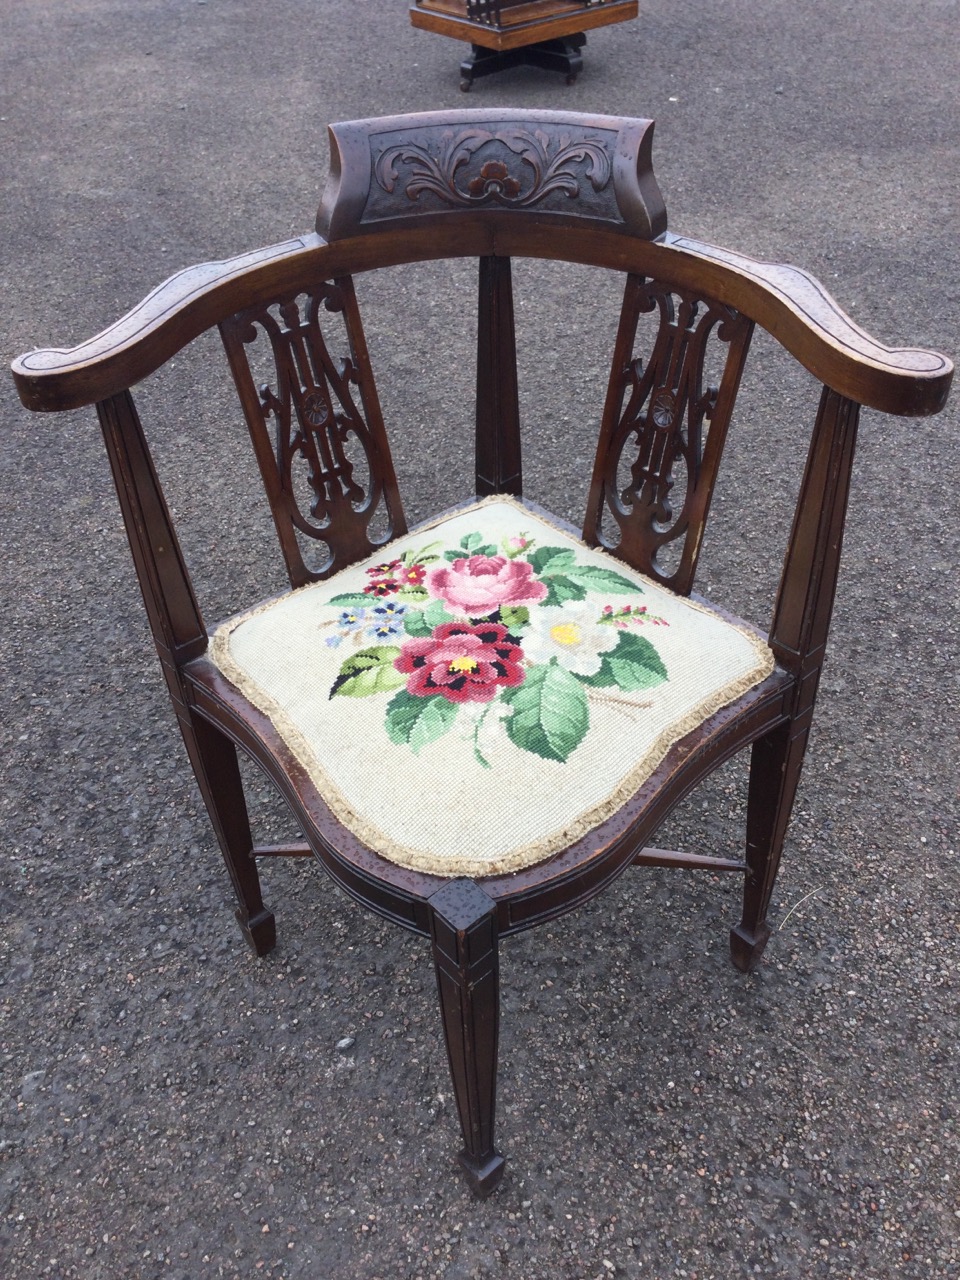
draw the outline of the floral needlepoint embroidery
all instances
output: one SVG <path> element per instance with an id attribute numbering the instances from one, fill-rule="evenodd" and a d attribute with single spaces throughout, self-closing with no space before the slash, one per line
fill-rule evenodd
<path id="1" fill-rule="evenodd" d="M 403 563 L 400 558 L 371 567 L 366 571 L 367 575 L 375 578 L 392 577 L 398 569 L 402 567 Z"/>
<path id="2" fill-rule="evenodd" d="M 425 578 L 427 570 L 425 564 L 413 564 L 402 568 L 398 576 L 398 580 L 401 586 L 420 586 Z"/>
<path id="3" fill-rule="evenodd" d="M 758 635 L 640 575 L 622 561 L 584 544 L 514 501 L 499 495 L 395 540 L 373 555 L 226 623 L 212 637 L 210 653 L 219 670 L 273 725 L 332 813 L 363 845 L 403 867 L 441 876 L 483 876 L 517 871 L 570 846 L 617 812 L 687 734 L 771 674 L 774 655 Z"/>
<path id="4" fill-rule="evenodd" d="M 422 697 L 437 694 L 457 703 L 471 701 L 490 702 L 496 695 L 499 688 L 517 685 L 523 682 L 522 650 L 511 641 L 504 625 L 490 623 L 478 626 L 455 622 L 436 627 L 429 639 L 407 641 L 394 663 L 398 671 L 408 675 L 407 693 Z"/>
<path id="5" fill-rule="evenodd" d="M 478 764 L 491 768 L 479 745 L 481 733 L 503 733 L 517 748 L 563 764 L 589 733 L 591 699 L 629 715 L 642 715 L 647 704 L 630 696 L 667 680 L 666 668 L 651 641 L 640 633 L 647 625 L 667 625 L 638 601 L 644 587 L 609 566 L 580 561 L 572 548 L 539 545 L 523 533 L 504 538 L 500 549 L 477 532 L 465 535 L 457 548 L 423 547 L 367 569 L 362 594 L 337 596 L 328 602 L 339 611 L 336 634 L 326 642 L 388 641 L 356 651 L 342 663 L 329 698 L 393 694 L 384 711 L 388 740 L 417 752 L 449 731 L 462 712 Z M 633 596 L 631 603 L 613 604 L 609 596 Z M 486 720 L 496 704 L 498 715 Z"/>
<path id="6" fill-rule="evenodd" d="M 604 654 L 616 647 L 619 637 L 615 629 L 604 625 L 603 615 L 586 601 L 568 601 L 562 605 L 538 609 L 531 618 L 529 631 L 525 638 L 525 651 L 532 662 L 547 662 L 553 659 L 570 671 L 583 676 L 593 676 L 600 668 Z"/>
<path id="7" fill-rule="evenodd" d="M 532 546 L 532 543 L 525 534 L 521 534 L 505 538 L 502 545 L 508 556 L 513 557 L 517 555 L 522 551 Z"/>
<path id="8" fill-rule="evenodd" d="M 363 589 L 366 594 L 379 597 L 383 597 L 397 592 L 402 588 L 397 575 L 403 568 L 403 561 L 399 559 L 374 566 L 367 570 L 367 575 L 371 578 L 371 582 Z"/>
<path id="9" fill-rule="evenodd" d="M 403 634 L 403 617 L 406 612 L 406 606 L 398 604 L 394 601 L 390 601 L 374 607 L 370 611 L 368 620 L 367 631 L 369 638 L 376 639 L 384 639 Z"/>
<path id="10" fill-rule="evenodd" d="M 433 595 L 441 599 L 452 609 L 461 610 L 470 616 L 483 616 L 503 605 L 515 607 L 538 603 L 547 596 L 547 587 L 534 578 L 532 566 L 527 561 L 499 556 L 475 555 L 456 559 L 451 566 L 443 566 L 430 570 L 427 576 L 427 589 Z"/>

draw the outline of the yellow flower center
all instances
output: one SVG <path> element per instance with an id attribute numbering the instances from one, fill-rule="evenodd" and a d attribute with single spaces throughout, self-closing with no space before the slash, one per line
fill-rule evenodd
<path id="1" fill-rule="evenodd" d="M 555 624 L 550 631 L 551 638 L 555 643 L 565 646 L 574 646 L 580 644 L 582 637 L 580 627 L 574 622 Z"/>
<path id="2" fill-rule="evenodd" d="M 476 660 L 468 656 L 461 656 L 452 660 L 449 665 L 450 672 L 465 673 L 471 673 L 477 670 L 477 664 Z"/>

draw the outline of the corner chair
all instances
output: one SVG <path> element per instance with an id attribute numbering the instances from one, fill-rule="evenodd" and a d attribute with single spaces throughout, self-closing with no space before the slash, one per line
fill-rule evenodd
<path id="1" fill-rule="evenodd" d="M 262 899 L 257 859 L 309 853 L 345 892 L 377 914 L 429 939 L 464 1146 L 459 1160 L 475 1193 L 490 1194 L 505 1169 L 494 1135 L 501 939 L 573 912 L 633 867 L 709 868 L 743 878 L 743 913 L 729 934 L 733 964 L 745 972 L 758 962 L 772 931 L 767 916 L 810 727 L 833 605 L 860 405 L 904 417 L 937 413 L 947 397 L 953 366 L 939 353 L 882 345 L 851 321 L 812 276 L 671 233 L 651 164 L 651 121 L 507 109 L 400 116 L 331 125 L 331 172 L 313 234 L 178 272 L 105 332 L 69 350 L 32 350 L 12 365 L 23 405 L 44 412 L 96 405 L 155 644 L 186 747 L 232 882 L 242 934 L 261 957 L 276 944 L 274 916 Z M 207 630 L 130 389 L 211 328 L 219 327 L 291 588 Z M 408 530 L 360 316 L 364 275 L 442 258 L 476 259 L 479 279 L 474 490 L 464 505 Z M 524 499 L 511 259 L 571 262 L 623 274 L 623 299 L 582 528 L 576 531 Z M 755 326 L 763 328 L 823 385 L 769 629 L 759 630 L 692 592 L 726 436 Z M 700 781 L 742 749 L 751 750 L 743 858 L 664 850 L 652 843 L 663 820 Z M 283 796 L 304 838 L 270 848 L 253 842 L 236 751 L 257 763 Z M 650 351 L 634 350 L 639 321 L 647 313 L 660 320 Z M 258 386 L 249 354 L 263 348 L 272 374 Z M 720 353 L 717 385 L 704 384 L 706 349 Z M 333 346 L 332 325 L 341 325 L 346 349 Z"/>

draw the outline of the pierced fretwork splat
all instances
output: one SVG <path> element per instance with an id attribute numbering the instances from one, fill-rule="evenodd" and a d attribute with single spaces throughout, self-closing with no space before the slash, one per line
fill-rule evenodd
<path id="1" fill-rule="evenodd" d="M 684 595 L 691 591 L 714 484 L 753 326 L 735 309 L 633 274 L 627 282 L 584 529 L 584 539 L 616 553 L 633 565 Z M 633 355 L 639 315 L 659 310 L 659 328 L 647 365 Z M 705 357 L 711 337 L 727 347 L 719 386 L 703 386 Z M 681 538 L 679 562 L 670 570 L 657 556 L 662 547 Z M 611 536 L 603 526 L 608 511 L 618 530 Z M 676 483 L 682 469 L 685 486 Z"/>
<path id="2" fill-rule="evenodd" d="M 407 531 L 351 278 L 318 284 L 311 292 L 240 312 L 221 325 L 221 332 L 243 406 L 291 580 L 295 586 L 324 577 L 372 551 L 385 540 Z M 330 313 L 342 313 L 351 355 L 334 362 L 320 326 L 320 306 Z M 256 342 L 262 330 L 269 337 L 276 380 L 257 389 L 247 347 Z M 309 567 L 304 559 L 300 538 L 324 544 L 328 553 L 318 567 Z M 382 536 L 371 536 L 371 523 L 382 503 L 385 507 L 386 531 Z M 359 390 L 360 408 L 353 389 Z M 273 418 L 273 439 L 268 425 Z"/>

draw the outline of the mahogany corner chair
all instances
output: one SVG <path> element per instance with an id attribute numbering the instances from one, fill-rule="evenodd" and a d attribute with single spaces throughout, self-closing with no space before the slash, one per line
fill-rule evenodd
<path id="1" fill-rule="evenodd" d="M 608 117 L 501 110 L 404 116 L 332 125 L 332 171 L 313 234 L 174 275 L 107 331 L 70 350 L 33 350 L 12 365 L 23 404 L 46 412 L 96 403 L 153 635 L 186 746 L 236 893 L 240 928 L 260 956 L 275 946 L 274 916 L 261 899 L 258 855 L 311 852 L 339 886 L 369 909 L 430 940 L 464 1145 L 460 1160 L 474 1191 L 488 1195 L 504 1172 L 494 1139 L 499 939 L 571 912 L 635 865 L 711 868 L 744 875 L 743 916 L 730 935 L 734 965 L 748 971 L 771 936 L 766 916 L 809 731 L 834 595 L 859 408 L 926 416 L 944 406 L 953 366 L 936 352 L 884 347 L 851 322 L 811 276 L 671 234 L 650 162 L 651 122 Z M 220 328 L 292 587 L 208 634 L 129 389 L 213 325 Z M 475 256 L 479 267 L 475 500 L 408 532 L 361 323 L 353 276 L 421 260 Z M 510 259 L 521 255 L 621 271 L 626 286 L 581 535 L 523 500 Z M 765 635 L 690 594 L 721 456 L 754 325 L 764 326 L 823 386 L 770 628 Z M 659 850 L 648 843 L 667 814 L 705 776 L 742 748 L 752 748 L 744 860 Z M 238 746 L 276 783 L 307 840 L 277 849 L 254 846 L 237 761 Z M 639 315 L 659 313 L 659 330 L 645 361 L 633 350 Z M 274 376 L 257 389 L 247 349 L 266 344 Z M 345 324 L 350 354 L 333 353 L 323 333 L 336 312 Z M 717 387 L 701 382 L 707 342 L 725 352 Z M 671 484 L 685 470 L 685 498 L 672 509 Z M 380 515 L 389 532 L 378 541 L 370 521 Z"/>

